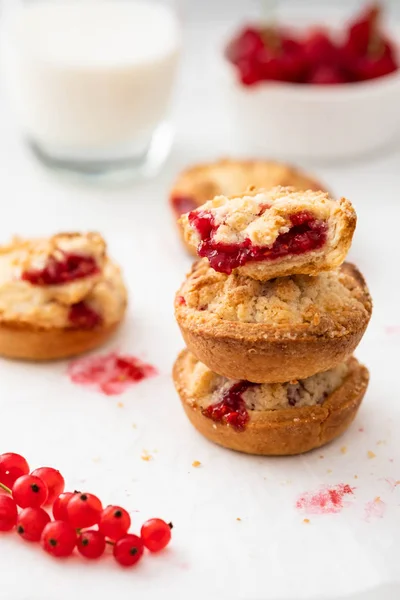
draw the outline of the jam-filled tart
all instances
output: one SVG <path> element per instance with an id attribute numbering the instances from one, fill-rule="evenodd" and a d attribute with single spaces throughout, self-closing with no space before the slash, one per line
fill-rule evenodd
<path id="1" fill-rule="evenodd" d="M 50 360 L 76 355 L 98 347 L 111 336 L 123 319 L 127 302 L 127 294 L 119 267 L 108 257 L 105 241 L 98 233 L 62 233 L 49 238 L 31 239 L 14 239 L 9 245 L 0 247 L 0 354 L 7 357 L 34 360 Z"/>

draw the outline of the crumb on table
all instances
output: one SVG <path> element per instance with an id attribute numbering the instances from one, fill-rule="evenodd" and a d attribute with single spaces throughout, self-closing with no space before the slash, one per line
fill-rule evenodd
<path id="1" fill-rule="evenodd" d="M 117 405 L 118 408 L 123 408 L 124 406 L 123 402 L 118 402 Z"/>
<path id="2" fill-rule="evenodd" d="M 147 450 L 143 450 L 142 452 L 141 459 L 145 461 L 150 461 L 154 458 L 153 457 Z"/>
<path id="3" fill-rule="evenodd" d="M 201 462 L 197 460 L 195 460 L 194 462 L 193 460 L 192 466 L 196 468 L 200 467 L 201 466 Z"/>
<path id="4" fill-rule="evenodd" d="M 347 448 L 346 446 L 342 446 L 340 449 L 340 451 L 342 454 L 346 454 L 347 452 Z"/>
<path id="5" fill-rule="evenodd" d="M 237 521 L 241 521 L 242 519 L 238 517 L 236 519 Z"/>
<path id="6" fill-rule="evenodd" d="M 303 518 L 303 523 L 308 524 L 310 523 L 310 520 L 306 518 L 304 520 Z"/>
<path id="7" fill-rule="evenodd" d="M 369 459 L 372 459 L 376 457 L 376 455 L 373 451 L 369 450 L 367 454 Z"/>

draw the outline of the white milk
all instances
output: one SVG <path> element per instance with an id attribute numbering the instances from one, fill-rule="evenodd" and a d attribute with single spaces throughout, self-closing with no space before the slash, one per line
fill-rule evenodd
<path id="1" fill-rule="evenodd" d="M 168 108 L 177 59 L 180 39 L 178 22 L 173 12 L 164 5 L 138 0 L 37 0 L 12 11 L 5 20 L 2 33 L 2 61 L 4 82 L 25 135 L 42 147 L 77 157 L 93 152 L 107 154 L 108 149 L 117 147 L 144 148 L 159 123 L 165 118 Z"/>

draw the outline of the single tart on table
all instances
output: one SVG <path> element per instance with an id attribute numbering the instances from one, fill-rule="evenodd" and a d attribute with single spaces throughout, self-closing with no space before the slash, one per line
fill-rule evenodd
<path id="1" fill-rule="evenodd" d="M 230 379 L 243 380 L 259 383 L 276 383 L 306 378 L 335 367 L 349 358 L 362 338 L 371 316 L 372 304 L 368 289 L 362 276 L 355 266 L 345 262 L 340 268 L 314 276 L 296 275 L 261 281 L 235 273 L 229 275 L 215 271 L 205 258 L 195 263 L 175 298 L 175 315 L 186 345 L 192 354 L 216 373 Z"/>
<path id="2" fill-rule="evenodd" d="M 180 220 L 186 242 L 197 250 L 198 256 L 207 258 L 213 270 L 226 274 L 235 273 L 260 280 L 266 280 L 287 275 L 300 274 L 316 275 L 322 271 L 332 270 L 342 264 L 350 247 L 356 224 L 356 214 L 350 202 L 345 197 L 336 202 L 326 193 L 319 191 L 297 191 L 293 188 L 278 186 L 268 191 L 252 189 L 237 197 L 217 196 L 200 207 L 183 215 Z"/>
<path id="3" fill-rule="evenodd" d="M 298 190 L 320 190 L 324 189 L 322 185 L 306 173 L 288 164 L 267 160 L 244 160 L 222 159 L 214 162 L 191 166 L 182 172 L 172 186 L 169 199 L 174 218 L 178 219 L 182 214 L 192 211 L 216 196 L 223 195 L 228 197 L 243 193 L 251 186 L 268 189 L 278 186 L 292 186 Z M 191 254 L 196 254 L 196 249 L 191 245 L 185 242 L 186 247 Z"/>
<path id="4" fill-rule="evenodd" d="M 107 255 L 106 243 L 98 233 L 60 233 L 49 238 L 31 239 L 14 239 L 9 245 L 0 247 L 0 354 L 7 357 L 37 361 L 59 359 L 80 354 L 98 347 L 109 339 L 123 319 L 127 302 L 127 293 L 119 268 Z"/>
<path id="5" fill-rule="evenodd" d="M 262 455 L 290 455 L 303 453 L 326 444 L 344 432 L 349 426 L 355 417 L 368 385 L 369 374 L 367 369 L 352 358 L 323 373 L 319 373 L 305 379 L 294 380 L 286 383 L 254 384 L 248 381 L 230 380 L 217 374 L 196 359 L 187 349 L 178 356 L 173 372 L 174 382 L 187 416 L 196 429 L 211 441 L 228 448 L 246 453 Z"/>

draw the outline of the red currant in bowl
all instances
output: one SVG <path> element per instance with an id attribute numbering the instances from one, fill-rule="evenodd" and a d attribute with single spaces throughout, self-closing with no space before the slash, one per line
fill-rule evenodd
<path id="1" fill-rule="evenodd" d="M 245 27 L 229 41 L 225 55 L 229 80 L 226 97 L 227 111 L 237 131 L 238 141 L 247 144 L 262 139 L 263 151 L 271 153 L 278 158 L 308 158 L 322 160 L 345 159 L 362 155 L 388 144 L 400 134 L 400 122 L 398 118 L 398 107 L 400 103 L 400 36 L 394 27 L 389 31 L 384 26 L 379 5 L 364 10 L 349 23 L 342 22 L 337 29 L 331 28 L 329 6 L 325 9 L 327 25 L 297 19 L 296 29 L 290 30 L 283 24 L 271 28 L 260 24 Z"/>

